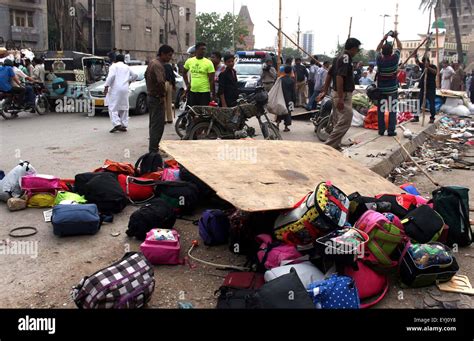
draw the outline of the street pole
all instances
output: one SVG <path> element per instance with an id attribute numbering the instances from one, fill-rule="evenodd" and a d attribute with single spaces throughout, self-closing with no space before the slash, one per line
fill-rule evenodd
<path id="1" fill-rule="evenodd" d="M 436 34 L 436 64 L 437 68 L 436 85 L 437 88 L 440 88 L 440 69 L 439 62 L 440 64 L 440 59 L 439 52 L 440 54 L 439 41 L 439 35 L 438 18 L 436 8 L 434 11 L 435 18 L 435 22 L 436 28 L 435 26 Z"/>
<path id="2" fill-rule="evenodd" d="M 95 0 L 92 0 L 92 33 L 92 54 L 95 55 Z"/>
<path id="3" fill-rule="evenodd" d="M 165 7 L 165 44 L 169 45 L 168 44 L 169 32 L 169 14 L 170 0 L 166 0 Z"/>
<path id="4" fill-rule="evenodd" d="M 282 53 L 282 0 L 279 0 L 279 19 L 278 38 L 278 52 L 277 69 L 277 73 L 279 72 L 281 63 Z"/>
<path id="5" fill-rule="evenodd" d="M 233 53 L 237 52 L 236 51 L 235 40 L 235 0 L 233 0 L 232 6 L 233 4 L 232 19 L 232 39 Z"/>
<path id="6" fill-rule="evenodd" d="M 297 40 L 298 44 L 301 44 L 300 37 L 301 32 L 300 27 L 300 17 L 298 17 L 298 23 L 297 36 Z"/>
<path id="7" fill-rule="evenodd" d="M 349 27 L 348 40 L 351 36 L 352 25 L 353 17 L 350 17 L 350 23 Z"/>
<path id="8" fill-rule="evenodd" d="M 383 37 L 386 33 L 385 31 L 386 25 L 386 18 L 390 17 L 390 15 L 384 14 L 379 16 L 382 17 L 383 17 Z"/>

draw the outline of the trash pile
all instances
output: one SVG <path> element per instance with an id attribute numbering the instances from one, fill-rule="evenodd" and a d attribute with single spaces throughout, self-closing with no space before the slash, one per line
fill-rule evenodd
<path id="1" fill-rule="evenodd" d="M 469 188 L 447 187 L 435 191 L 431 203 L 421 197 L 414 186 L 404 186 L 405 194 L 384 194 L 374 197 L 366 197 L 358 193 L 347 195 L 329 181 L 321 183 L 289 211 L 248 213 L 235 208 L 228 211 L 213 209 L 206 210 L 195 224 L 201 240 L 195 240 L 185 249 L 181 242 L 176 222 L 185 215 L 192 215 L 198 203 L 215 193 L 205 184 L 174 160 L 163 161 L 158 153 L 149 153 L 140 158 L 135 165 L 107 160 L 102 167 L 93 172 L 77 174 L 74 179 L 60 179 L 54 176 L 40 174 L 27 162 L 22 162 L 0 180 L 1 197 L 12 211 L 30 208 L 52 208 L 51 214 L 45 214 L 45 220 L 51 222 L 54 235 L 58 238 L 97 234 L 104 223 L 110 223 L 129 203 L 139 206 L 130 217 L 126 235 L 143 242 L 137 251 L 83 279 L 72 291 L 73 300 L 79 308 L 142 308 L 149 302 L 155 287 L 154 266 L 179 266 L 190 260 L 230 272 L 217 292 L 217 309 L 355 309 L 372 307 L 385 297 L 390 286 L 389 273 L 397 274 L 404 286 L 423 287 L 448 282 L 460 270 L 450 246 L 469 246 L 472 242 L 472 230 L 463 228 L 469 225 Z M 207 246 L 228 245 L 229 251 L 247 260 L 243 265 L 216 264 L 196 257 L 191 254 L 202 243 Z"/>

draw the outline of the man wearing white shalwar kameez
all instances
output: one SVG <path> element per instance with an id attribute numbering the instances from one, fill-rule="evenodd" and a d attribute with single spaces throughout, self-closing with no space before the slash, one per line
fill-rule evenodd
<path id="1" fill-rule="evenodd" d="M 129 66 L 124 63 L 124 55 L 118 55 L 116 61 L 110 68 L 108 76 L 105 85 L 105 90 L 106 96 L 105 103 L 108 107 L 113 129 L 109 132 L 114 133 L 118 131 L 126 132 L 129 124 L 129 84 L 137 79 L 138 75 L 133 72 Z"/>

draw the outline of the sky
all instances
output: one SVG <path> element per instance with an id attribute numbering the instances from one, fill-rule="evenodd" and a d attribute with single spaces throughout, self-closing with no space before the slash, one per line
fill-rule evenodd
<path id="1" fill-rule="evenodd" d="M 426 34 L 429 22 L 429 13 L 419 10 L 420 0 L 360 0 L 356 1 L 344 0 L 283 0 L 282 22 L 283 32 L 291 36 L 297 29 L 298 15 L 301 19 L 301 32 L 314 30 L 315 38 L 315 54 L 331 54 L 335 49 L 339 38 L 341 43 L 346 40 L 349 32 L 350 17 L 353 16 L 352 31 L 351 36 L 358 38 L 363 44 L 362 48 L 368 50 L 376 48 L 383 36 L 383 19 L 381 15 L 390 15 L 386 20 L 386 26 L 385 33 L 394 28 L 396 8 L 396 3 L 399 3 L 399 30 L 401 40 L 418 39 L 418 34 Z M 273 45 L 277 31 L 268 24 L 268 19 L 278 27 L 278 0 L 196 0 L 198 12 L 216 12 L 220 13 L 233 12 L 233 1 L 235 2 L 235 15 L 239 12 L 241 5 L 247 5 L 255 26 L 256 48 L 262 48 Z"/>

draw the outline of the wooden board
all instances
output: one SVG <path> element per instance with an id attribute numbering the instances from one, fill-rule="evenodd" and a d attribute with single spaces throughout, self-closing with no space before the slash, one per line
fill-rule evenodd
<path id="1" fill-rule="evenodd" d="M 161 148 L 172 157 L 216 191 L 218 196 L 240 209 L 251 212 L 286 209 L 291 208 L 320 183 L 329 180 L 348 195 L 354 192 L 359 192 L 363 195 L 372 196 L 384 193 L 402 193 L 400 189 L 375 173 L 331 148 L 321 144 L 309 142 L 241 140 L 218 140 L 216 141 L 162 141 Z"/>

